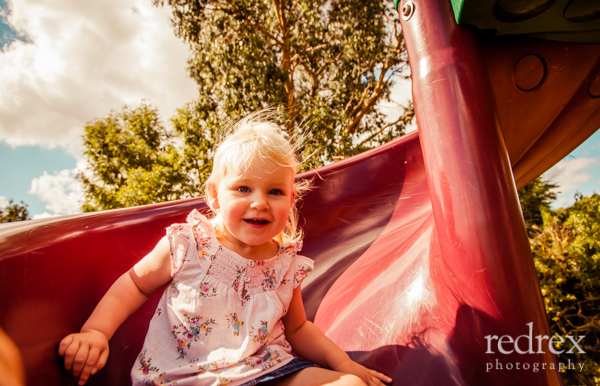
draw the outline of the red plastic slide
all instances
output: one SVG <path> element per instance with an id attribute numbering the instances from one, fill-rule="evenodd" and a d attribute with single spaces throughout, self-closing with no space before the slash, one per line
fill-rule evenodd
<path id="1" fill-rule="evenodd" d="M 413 133 L 371 151 L 303 175 L 314 180 L 314 189 L 304 198 L 300 210 L 306 234 L 303 253 L 315 260 L 315 270 L 304 283 L 303 294 L 308 317 L 355 359 L 392 377 L 397 385 L 561 385 L 557 360 L 546 345 L 550 334 L 515 188 L 522 187 L 563 157 L 600 127 L 600 46 L 507 38 L 489 39 L 455 23 L 449 0 L 426 0 L 413 2 L 413 13 L 402 22 L 412 70 L 414 98 L 419 134 Z M 71 332 L 78 331 L 110 284 L 151 249 L 169 224 L 183 221 L 192 208 L 205 208 L 201 198 L 155 205 L 11 224 L 0 226 L 0 326 L 16 342 L 24 359 L 29 385 L 60 385 L 77 384 L 65 372 L 57 352 L 59 340 Z M 118 330 L 111 342 L 111 354 L 107 366 L 89 381 L 89 385 L 126 385 L 160 294 L 156 295 Z M 514 75 L 525 74 L 542 70 L 540 85 L 525 91 L 515 86 Z M 522 68 L 517 65 L 530 54 L 542 59 L 544 66 Z"/>
<path id="2" fill-rule="evenodd" d="M 525 275 L 510 256 L 498 262 L 473 261 L 459 253 L 456 261 L 446 261 L 441 253 L 418 135 L 413 133 L 377 149 L 304 175 L 314 179 L 315 188 L 304 199 L 301 210 L 306 234 L 303 253 L 316 261 L 316 269 L 305 282 L 303 291 L 308 316 L 356 359 L 395 377 L 398 384 L 473 384 L 484 379 L 486 384 L 507 384 L 497 371 L 486 373 L 486 363 L 503 357 L 485 354 L 485 334 L 512 334 L 516 337 L 527 330 L 525 323 L 532 321 L 538 326 L 545 326 L 535 276 Z M 62 368 L 62 362 L 57 353 L 58 342 L 66 335 L 79 329 L 112 282 L 152 248 L 169 224 L 183 221 L 191 208 L 205 208 L 201 198 L 177 202 L 5 225 L 0 227 L 0 300 L 1 304 L 0 325 L 18 345 L 23 356 L 30 385 L 60 385 L 75 384 Z M 91 379 L 89 385 L 126 385 L 129 381 L 129 371 L 140 349 L 158 297 L 154 297 L 122 326 L 111 341 L 111 354 L 107 367 Z M 543 384 L 533 379 L 546 379 L 549 375 L 529 371 L 528 384 Z M 531 362 L 554 362 L 550 356 L 534 355 Z M 490 241 L 483 229 L 475 237 L 485 242 Z M 516 315 L 520 321 L 513 325 L 504 322 Z"/>

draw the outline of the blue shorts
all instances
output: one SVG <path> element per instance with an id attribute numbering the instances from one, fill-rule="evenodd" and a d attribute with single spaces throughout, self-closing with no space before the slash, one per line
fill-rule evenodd
<path id="1" fill-rule="evenodd" d="M 318 367 L 314 364 L 306 360 L 299 358 L 293 358 L 290 362 L 283 366 L 273 371 L 258 377 L 240 385 L 241 386 L 254 386 L 258 384 L 263 383 L 283 377 L 299 371 L 306 368 L 311 367 Z"/>

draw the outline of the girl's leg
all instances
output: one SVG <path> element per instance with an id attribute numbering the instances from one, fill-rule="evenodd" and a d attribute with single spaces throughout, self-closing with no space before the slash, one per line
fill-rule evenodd
<path id="1" fill-rule="evenodd" d="M 323 385 L 340 386 L 366 386 L 363 380 L 354 375 L 342 373 L 326 369 L 314 367 L 309 367 L 292 374 L 286 376 L 263 384 L 265 386 L 319 386 Z"/>

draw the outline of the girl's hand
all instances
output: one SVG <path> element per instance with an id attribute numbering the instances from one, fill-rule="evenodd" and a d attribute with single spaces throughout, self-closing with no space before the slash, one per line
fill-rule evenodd
<path id="1" fill-rule="evenodd" d="M 336 371 L 355 375 L 362 379 L 368 386 L 382 386 L 384 385 L 382 381 L 389 383 L 392 382 L 392 379 L 383 374 L 378 372 L 374 370 L 369 369 L 351 360 L 347 360 L 339 364 L 334 370 Z"/>
<path id="2" fill-rule="evenodd" d="M 96 307 L 94 311 L 82 328 L 81 332 L 69 335 L 62 340 L 59 347 L 59 355 L 64 356 L 65 369 L 71 372 L 75 377 L 79 377 L 79 385 L 84 385 L 90 375 L 94 375 L 105 366 L 109 353 L 108 341 L 121 324 L 146 301 L 148 297 L 157 289 L 171 280 L 170 246 L 167 237 L 163 237 L 156 247 L 130 270 L 119 277 L 104 296 Z"/>
<path id="3" fill-rule="evenodd" d="M 89 330 L 84 332 L 69 335 L 62 340 L 59 347 L 59 355 L 64 356 L 65 368 L 67 371 L 72 372 L 73 376 L 79 377 L 78 385 L 84 385 L 90 376 L 95 374 L 105 366 L 109 353 L 108 338 L 102 333 L 95 330 Z"/>

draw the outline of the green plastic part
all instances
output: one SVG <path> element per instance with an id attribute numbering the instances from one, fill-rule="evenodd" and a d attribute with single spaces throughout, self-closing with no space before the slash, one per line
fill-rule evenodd
<path id="1" fill-rule="evenodd" d="M 451 2 L 456 21 L 460 25 L 470 24 L 490 35 L 526 35 L 531 37 L 557 41 L 576 43 L 600 43 L 600 0 L 447 0 Z"/>
<path id="2" fill-rule="evenodd" d="M 400 0 L 394 0 L 394 6 L 397 11 L 398 11 Z"/>
<path id="3" fill-rule="evenodd" d="M 463 7 L 465 0 L 451 0 L 453 10 L 457 24 L 460 24 L 460 17 Z"/>

